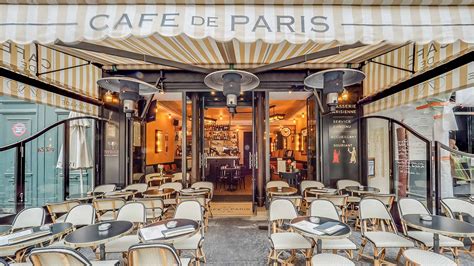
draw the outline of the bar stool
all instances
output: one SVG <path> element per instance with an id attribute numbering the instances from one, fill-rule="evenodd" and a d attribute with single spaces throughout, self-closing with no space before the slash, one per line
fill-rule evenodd
<path id="1" fill-rule="evenodd" d="M 424 250 L 418 249 L 408 249 L 403 252 L 403 256 L 405 257 L 406 261 L 405 265 L 422 266 L 440 265 L 447 266 L 454 266 L 458 265 L 455 262 L 444 256 L 436 253 Z"/>

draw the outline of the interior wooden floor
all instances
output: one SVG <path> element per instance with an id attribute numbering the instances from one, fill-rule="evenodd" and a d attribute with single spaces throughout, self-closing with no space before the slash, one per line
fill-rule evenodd
<path id="1" fill-rule="evenodd" d="M 228 195 L 252 195 L 252 179 L 251 175 L 247 175 L 246 177 L 245 175 L 245 189 L 243 185 L 237 187 L 236 191 L 231 191 L 227 190 L 228 186 L 221 183 L 219 183 L 215 184 L 214 193 L 214 195 L 219 195 L 223 196 Z"/>

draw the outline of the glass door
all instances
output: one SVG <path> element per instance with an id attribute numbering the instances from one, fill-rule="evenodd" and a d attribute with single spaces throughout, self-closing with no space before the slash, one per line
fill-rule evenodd
<path id="1" fill-rule="evenodd" d="M 319 115 L 319 111 L 316 97 L 313 93 L 306 101 L 307 109 L 307 129 L 306 136 L 304 139 L 306 147 L 307 159 L 307 176 L 308 180 L 316 180 L 321 181 L 320 169 L 319 164 L 320 153 L 319 146 L 319 138 L 318 125 L 319 121 L 318 117 Z"/>

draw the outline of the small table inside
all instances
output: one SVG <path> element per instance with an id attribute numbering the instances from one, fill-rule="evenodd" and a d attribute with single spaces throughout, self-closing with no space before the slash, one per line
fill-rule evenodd
<path id="1" fill-rule="evenodd" d="M 143 197 L 148 198 L 158 197 L 162 198 L 166 198 L 170 197 L 171 194 L 175 192 L 175 190 L 171 188 L 164 188 L 162 189 L 150 189 L 142 193 Z"/>
<path id="2" fill-rule="evenodd" d="M 291 187 L 272 187 L 267 189 L 267 192 L 272 195 L 281 196 L 287 196 L 292 195 L 297 193 L 297 188 Z"/>
<path id="3" fill-rule="evenodd" d="M 150 224 L 139 230 L 139 237 L 142 242 L 152 242 L 169 243 L 171 244 L 177 241 L 189 238 L 198 232 L 199 228 L 199 224 L 195 221 L 188 219 L 170 219 L 168 220 L 164 220 L 160 221 Z M 170 237 L 165 237 L 162 233 L 161 235 L 162 230 L 175 229 L 182 228 L 185 227 L 192 227 L 194 231 L 189 231 L 185 233 L 177 235 Z M 168 222 L 174 222 L 177 224 L 172 228 L 168 228 Z M 150 235 L 150 236 L 155 233 L 157 233 L 158 237 L 149 238 L 149 236 L 145 236 L 145 234 Z M 154 232 L 150 231 L 149 229 L 155 229 L 158 231 Z M 148 231 L 148 234 L 143 232 Z"/>
<path id="4" fill-rule="evenodd" d="M 319 255 L 322 251 L 322 239 L 340 239 L 349 237 L 351 234 L 351 229 L 348 225 L 337 220 L 332 219 L 324 217 L 310 216 L 301 216 L 291 220 L 290 225 L 292 227 L 299 233 L 306 237 L 316 239 L 317 245 L 317 249 L 316 251 Z M 328 222 L 332 222 L 336 226 L 342 227 L 337 231 L 331 234 L 327 234 L 314 228 Z"/>
<path id="5" fill-rule="evenodd" d="M 133 223 L 126 221 L 111 221 L 107 222 L 91 225 L 86 226 L 78 229 L 67 236 L 64 240 L 65 244 L 74 248 L 86 247 L 99 246 L 100 252 L 100 260 L 105 260 L 105 243 L 109 242 L 120 237 L 130 233 L 133 229 Z M 100 231 L 99 226 L 107 223 L 111 224 L 109 230 Z"/>
<path id="6" fill-rule="evenodd" d="M 474 225 L 469 223 L 443 216 L 433 215 L 428 215 L 431 219 L 431 221 L 427 220 L 422 220 L 422 215 L 418 214 L 407 214 L 402 217 L 407 226 L 427 232 L 433 233 L 434 246 L 433 249 L 436 253 L 439 253 L 439 234 L 454 237 L 474 237 Z"/>
<path id="7" fill-rule="evenodd" d="M 344 189 L 352 193 L 363 194 L 375 194 L 380 192 L 380 189 L 374 187 L 366 186 L 349 186 Z"/>

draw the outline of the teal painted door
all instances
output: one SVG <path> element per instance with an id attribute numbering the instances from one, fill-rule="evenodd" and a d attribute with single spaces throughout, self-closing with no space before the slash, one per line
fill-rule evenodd
<path id="1" fill-rule="evenodd" d="M 50 202 L 62 201 L 64 197 L 63 188 L 63 169 L 57 167 L 58 158 L 63 142 L 63 129 L 62 125 L 49 130 L 38 138 L 28 143 L 25 148 L 25 207 L 40 206 Z M 26 138 L 52 124 L 68 117 L 69 111 L 53 107 L 27 102 L 4 96 L 0 96 L 0 146 L 10 144 Z M 14 177 L 15 171 L 15 150 L 0 152 L 0 212 L 8 213 L 15 212 L 15 181 Z M 79 170 L 70 170 L 70 193 L 76 193 L 80 192 L 79 183 Z M 83 170 L 84 191 L 90 190 L 92 170 Z M 92 153 L 93 126 L 87 130 L 89 149 Z"/>

